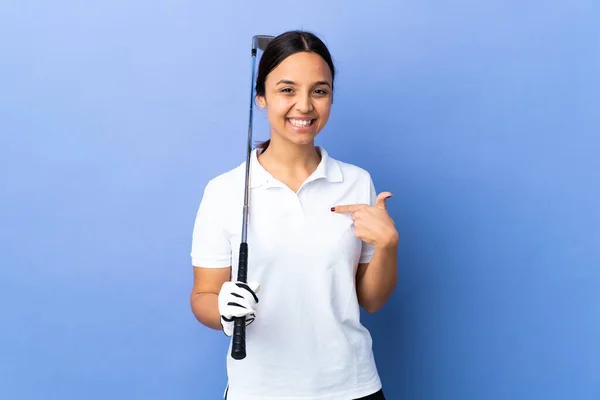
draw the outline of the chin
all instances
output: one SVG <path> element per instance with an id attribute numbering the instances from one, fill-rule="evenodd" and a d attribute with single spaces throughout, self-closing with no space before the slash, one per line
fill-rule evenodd
<path id="1" fill-rule="evenodd" d="M 287 138 L 289 141 L 295 144 L 300 145 L 308 145 L 313 143 L 318 133 L 316 132 L 301 134 L 297 134 L 299 133 L 291 132 L 293 133 L 288 133 Z"/>

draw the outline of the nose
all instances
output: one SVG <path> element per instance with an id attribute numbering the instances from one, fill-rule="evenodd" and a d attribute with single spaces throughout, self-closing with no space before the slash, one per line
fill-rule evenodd
<path id="1" fill-rule="evenodd" d="M 299 112 L 303 113 L 307 113 L 313 110 L 313 107 L 311 99 L 310 94 L 302 94 L 298 96 L 298 100 L 296 104 L 296 108 Z"/>

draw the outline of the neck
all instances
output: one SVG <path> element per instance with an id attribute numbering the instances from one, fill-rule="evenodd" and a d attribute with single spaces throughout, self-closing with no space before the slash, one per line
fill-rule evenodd
<path id="1" fill-rule="evenodd" d="M 312 173 L 317 167 L 320 161 L 321 157 L 316 148 L 313 142 L 305 145 L 300 145 L 275 139 L 271 139 L 268 147 L 259 157 L 261 162 L 268 171 L 270 169 L 288 175 L 303 175 Z"/>

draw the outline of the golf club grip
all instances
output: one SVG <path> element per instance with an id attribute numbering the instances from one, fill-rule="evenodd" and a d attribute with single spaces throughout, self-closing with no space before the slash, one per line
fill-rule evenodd
<path id="1" fill-rule="evenodd" d="M 236 317 L 234 320 L 234 329 L 232 339 L 232 350 L 231 354 L 232 358 L 237 360 L 244 359 L 246 355 L 246 324 L 245 317 Z M 247 283 L 247 273 L 248 251 L 248 244 L 243 242 L 240 245 L 237 281 Z"/>

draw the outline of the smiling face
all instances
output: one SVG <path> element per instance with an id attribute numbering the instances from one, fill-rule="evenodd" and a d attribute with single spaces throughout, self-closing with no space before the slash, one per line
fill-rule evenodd
<path id="1" fill-rule="evenodd" d="M 323 58 L 317 54 L 309 52 L 299 52 L 288 57 L 269 73 L 265 82 L 265 96 L 257 96 L 258 104 L 267 110 L 267 115 L 271 128 L 271 140 L 281 140 L 300 145 L 312 144 L 315 138 L 328 121 L 332 102 L 332 77 L 330 68 Z"/>

